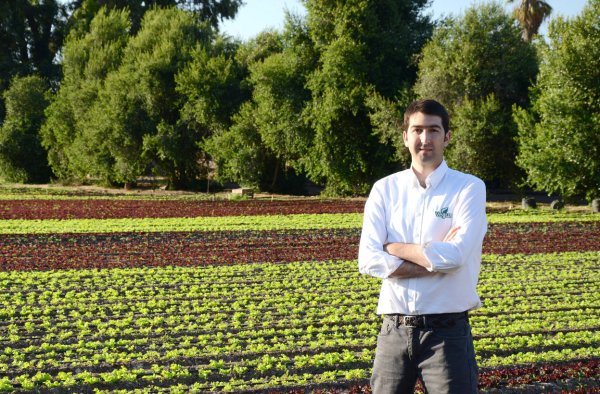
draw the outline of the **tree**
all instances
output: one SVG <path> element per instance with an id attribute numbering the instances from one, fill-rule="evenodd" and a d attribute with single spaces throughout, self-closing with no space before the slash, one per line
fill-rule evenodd
<path id="1" fill-rule="evenodd" d="M 25 77 L 14 77 L 9 88 L 4 92 L 7 114 L 6 118 L 0 129 L 0 177 L 10 182 L 21 183 L 36 183 L 47 182 L 51 174 L 46 157 L 46 151 L 41 147 L 38 132 L 44 119 L 44 110 L 48 104 L 46 96 L 47 82 L 38 76 L 32 75 Z"/>
<path id="2" fill-rule="evenodd" d="M 544 21 L 552 12 L 552 8 L 546 1 L 538 0 L 520 0 L 520 4 L 514 9 L 513 14 L 515 18 L 520 24 L 522 27 L 522 39 L 530 43 L 534 35 L 538 33 L 539 28 Z M 512 4 L 515 0 L 509 0 Z"/>
<path id="3" fill-rule="evenodd" d="M 57 84 L 60 76 L 60 67 L 56 61 L 56 55 L 60 50 L 64 36 L 66 20 L 66 8 L 56 0 L 37 1 L 29 0 L 5 0 L 0 3 L 0 93 L 7 89 L 12 78 L 16 76 L 26 76 L 34 73 L 42 77 L 49 86 Z M 0 104 L 0 123 L 4 116 L 4 108 Z"/>
<path id="4" fill-rule="evenodd" d="M 373 128 L 372 133 L 379 138 L 382 147 L 392 146 L 395 152 L 394 162 L 396 161 L 402 169 L 410 167 L 412 159 L 409 150 L 405 147 L 402 133 L 403 121 L 403 114 L 405 109 L 415 98 L 411 91 L 405 91 L 393 100 L 388 99 L 376 92 L 369 92 L 365 104 L 369 111 L 369 118 Z"/>
<path id="5" fill-rule="evenodd" d="M 217 130 L 203 142 L 203 147 L 215 163 L 217 168 L 217 180 L 222 182 L 233 181 L 244 186 L 255 187 L 265 191 L 268 187 L 268 180 L 274 166 L 275 160 L 274 155 L 266 148 L 261 139 L 257 126 L 254 121 L 254 108 L 251 102 L 245 102 L 238 113 L 233 116 L 233 124 L 230 128 L 223 130 Z"/>
<path id="6" fill-rule="evenodd" d="M 384 98 L 392 99 L 413 84 L 416 71 L 410 59 L 418 52 L 431 32 L 430 20 L 420 13 L 427 1 L 388 1 L 356 0 L 347 2 L 319 1 L 307 0 L 309 33 L 319 55 L 317 66 L 308 79 L 307 86 L 311 92 L 312 99 L 305 113 L 315 134 L 307 163 L 307 173 L 314 182 L 326 182 L 326 194 L 363 194 L 367 192 L 372 182 L 388 172 L 395 166 L 392 146 L 382 144 L 370 121 L 367 99 L 370 92 L 379 92 Z"/>
<path id="7" fill-rule="evenodd" d="M 461 105 L 456 109 L 452 119 L 453 131 L 451 143 L 452 148 L 447 155 L 447 160 L 452 166 L 459 167 L 461 170 L 479 177 L 492 186 L 517 186 L 515 176 L 517 172 L 514 165 L 515 154 L 514 150 L 505 148 L 514 146 L 513 133 L 508 131 L 506 127 L 514 127 L 510 111 L 503 110 L 493 93 L 485 98 L 473 100 L 465 99 Z M 492 155 L 493 159 L 485 155 Z"/>
<path id="8" fill-rule="evenodd" d="M 419 63 L 418 79 L 415 85 L 415 91 L 419 96 L 436 98 L 452 110 L 461 103 L 464 97 L 471 99 L 483 99 L 493 92 L 503 108 L 510 108 L 514 102 L 525 107 L 528 102 L 528 89 L 537 72 L 537 60 L 534 48 L 520 39 L 518 28 L 514 25 L 512 20 L 498 3 L 490 3 L 472 7 L 461 16 L 444 20 L 436 30 L 430 42 L 424 47 Z"/>
<path id="9" fill-rule="evenodd" d="M 537 71 L 537 59 L 534 47 L 521 39 L 518 28 L 498 3 L 492 3 L 469 8 L 462 17 L 447 19 L 437 28 L 431 40 L 424 48 L 419 64 L 419 74 L 414 90 L 418 96 L 436 99 L 446 106 L 455 121 L 451 126 L 456 137 L 446 152 L 448 163 L 460 170 L 472 171 L 476 169 L 497 169 L 492 172 L 484 170 L 480 173 L 486 181 L 494 186 L 515 188 L 521 176 L 519 170 L 510 158 L 516 157 L 516 144 L 513 140 L 518 131 L 511 117 L 513 103 L 526 107 L 528 103 L 528 88 L 535 78 Z M 463 155 L 472 150 L 478 151 L 477 155 Z M 490 135 L 469 136 L 474 133 L 481 133 Z"/>
<path id="10" fill-rule="evenodd" d="M 191 11 L 195 13 L 200 21 L 207 22 L 215 29 L 218 29 L 219 23 L 224 19 L 233 19 L 237 13 L 239 7 L 243 4 L 243 0 L 176 0 L 177 5 L 183 9 Z"/>
<path id="11" fill-rule="evenodd" d="M 287 13 L 283 33 L 267 30 L 238 48 L 236 59 L 249 73 L 244 83 L 251 89 L 251 97 L 234 117 L 232 127 L 214 134 L 206 142 L 205 147 L 217 164 L 218 178 L 274 192 L 301 193 L 306 179 L 302 177 L 303 161 L 307 157 L 312 138 L 312 131 L 303 117 L 303 110 L 312 97 L 306 86 L 307 75 L 313 71 L 316 57 L 304 20 L 296 16 Z"/>
<path id="12" fill-rule="evenodd" d="M 198 155 L 195 146 L 196 130 L 190 128 L 180 117 L 184 98 L 177 90 L 177 75 L 192 61 L 194 50 L 209 46 L 214 34 L 207 24 L 200 24 L 190 12 L 171 8 L 149 10 L 145 15 L 139 32 L 130 39 L 124 51 L 121 65 L 107 76 L 104 86 L 100 91 L 94 114 L 89 123 L 89 130 L 95 130 L 103 139 L 102 144 L 108 153 L 110 168 L 106 181 L 113 183 L 135 183 L 137 177 L 153 168 L 157 174 L 167 176 L 171 187 L 176 188 L 189 187 L 198 174 Z"/>
<path id="13" fill-rule="evenodd" d="M 241 52 L 251 52 L 246 55 L 250 72 L 249 82 L 253 88 L 252 99 L 235 118 L 235 125 L 227 131 L 214 136 L 210 145 L 211 155 L 230 173 L 240 175 L 242 171 L 230 171 L 242 164 L 235 152 L 229 160 L 214 150 L 225 145 L 216 141 L 253 141 L 252 164 L 262 159 L 261 176 L 253 181 L 264 187 L 267 174 L 272 174 L 267 189 L 273 191 L 281 176 L 291 178 L 305 175 L 316 184 L 325 184 L 327 194 L 362 194 L 367 192 L 372 182 L 390 171 L 397 163 L 392 145 L 377 135 L 371 123 L 373 108 L 367 105 L 368 95 L 377 93 L 391 100 L 411 86 L 417 72 L 410 59 L 421 47 L 431 32 L 430 20 L 419 13 L 427 1 L 383 2 L 367 0 L 355 0 L 344 5 L 333 2 L 307 1 L 308 18 L 305 22 L 289 15 L 283 34 L 263 33 L 255 43 L 252 52 L 242 46 Z M 265 163 L 270 163 L 272 171 L 264 171 Z"/>
<path id="14" fill-rule="evenodd" d="M 88 176 L 108 180 L 111 165 L 105 142 L 107 138 L 93 124 L 96 115 L 94 111 L 99 94 L 105 83 L 107 75 L 118 68 L 121 62 L 124 50 L 129 40 L 129 19 L 126 11 L 111 11 L 101 10 L 92 21 L 89 32 L 83 36 L 71 35 L 67 38 L 64 48 L 63 67 L 64 77 L 58 90 L 46 112 L 47 119 L 41 129 L 40 133 L 43 146 L 48 150 L 48 161 L 55 175 L 62 181 L 72 179 L 85 180 Z"/>
<path id="15" fill-rule="evenodd" d="M 129 14 L 133 34 L 137 33 L 141 25 L 141 22 L 146 12 L 151 9 L 159 7 L 163 8 L 175 6 L 187 11 L 193 12 L 199 22 L 208 22 L 214 29 L 218 29 L 218 23 L 224 19 L 233 19 L 242 3 L 242 0 L 129 0 L 72 0 L 69 5 L 72 12 L 71 18 L 69 20 L 69 32 L 76 34 L 81 35 L 88 31 L 90 22 L 102 7 L 111 10 L 127 10 Z"/>
<path id="16" fill-rule="evenodd" d="M 213 45 L 197 48 L 192 54 L 192 60 L 183 70 L 176 75 L 176 91 L 184 97 L 184 103 L 180 111 L 180 119 L 179 124 L 185 132 L 186 137 L 182 140 L 192 152 L 187 155 L 181 155 L 181 152 L 172 152 L 171 157 L 177 158 L 195 166 L 195 178 L 205 174 L 207 182 L 212 175 L 211 158 L 206 152 L 206 146 L 204 142 L 211 137 L 228 129 L 232 124 L 232 117 L 239 109 L 242 103 L 250 97 L 249 89 L 245 88 L 242 83 L 248 71 L 236 61 L 235 56 L 237 45 L 220 36 Z M 160 144 L 159 150 L 164 149 L 164 144 Z M 189 158 L 196 157 L 195 161 Z"/>
<path id="17" fill-rule="evenodd" d="M 550 23 L 548 37 L 550 42 L 541 45 L 541 62 L 538 80 L 532 91 L 532 106 L 530 110 L 515 107 L 514 116 L 519 128 L 518 140 L 519 146 L 518 165 L 526 171 L 528 183 L 537 189 L 552 193 L 558 193 L 566 199 L 585 197 L 591 199 L 600 197 L 600 29 L 598 23 L 600 16 L 600 0 L 591 0 L 579 16 L 571 20 L 556 18 Z"/>
<path id="18" fill-rule="evenodd" d="M 287 146 L 277 146 L 269 140 L 269 133 L 273 130 L 273 138 L 277 138 L 278 126 L 287 119 L 279 120 L 278 116 L 285 113 L 275 101 L 272 95 L 282 94 L 286 96 L 291 93 L 285 89 L 286 71 L 279 72 L 273 59 L 279 59 L 285 47 L 289 45 L 282 34 L 274 31 L 265 31 L 238 47 L 235 59 L 243 77 L 240 81 L 245 87 L 244 102 L 239 111 L 231 117 L 232 123 L 230 127 L 217 129 L 203 141 L 203 146 L 216 164 L 217 179 L 221 181 L 232 181 L 243 185 L 271 191 L 276 191 L 277 174 L 284 171 L 274 149 L 283 151 L 295 148 Z M 275 91 L 269 88 L 284 83 L 283 87 Z M 272 70 L 265 74 L 262 70 Z M 293 97 L 298 92 L 291 92 Z M 270 127 L 270 120 L 275 123 Z M 290 27 L 286 22 L 286 30 Z M 295 84 L 294 89 L 299 87 Z"/>
<path id="19" fill-rule="evenodd" d="M 311 93 L 306 87 L 308 75 L 314 70 L 317 57 L 304 22 L 295 16 L 288 15 L 281 39 L 282 51 L 272 54 L 261 61 L 250 64 L 250 82 L 253 88 L 252 100 L 254 104 L 254 118 L 262 142 L 275 159 L 271 182 L 267 189 L 274 192 L 280 173 L 283 177 L 293 168 L 298 174 L 304 171 L 314 133 L 303 117 L 303 113 L 311 98 Z"/>
<path id="20" fill-rule="evenodd" d="M 171 188 L 190 188 L 203 170 L 206 160 L 197 144 L 203 136 L 208 135 L 221 122 L 228 122 L 230 114 L 237 110 L 241 95 L 236 93 L 238 78 L 227 57 L 231 57 L 234 51 L 228 44 L 213 43 L 214 33 L 207 23 L 200 23 L 191 12 L 172 8 L 147 11 L 137 34 L 131 38 L 128 12 L 102 9 L 91 22 L 89 32 L 83 36 L 71 34 L 65 46 L 65 78 L 54 102 L 48 112 L 48 120 L 44 128 L 44 144 L 48 147 L 50 161 L 59 179 L 94 179 L 106 184 L 133 184 L 140 175 L 152 173 L 167 176 Z"/>

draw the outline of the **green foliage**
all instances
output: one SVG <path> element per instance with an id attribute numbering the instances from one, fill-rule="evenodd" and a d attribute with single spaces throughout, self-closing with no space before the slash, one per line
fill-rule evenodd
<path id="1" fill-rule="evenodd" d="M 234 181 L 244 186 L 263 188 L 265 179 L 269 179 L 273 168 L 270 164 L 276 163 L 273 154 L 267 150 L 261 140 L 255 121 L 253 106 L 249 103 L 244 103 L 239 112 L 233 116 L 233 126 L 226 130 L 218 130 L 203 142 L 203 147 L 211 156 L 217 167 L 217 180 L 222 182 L 229 181 Z"/>
<path id="2" fill-rule="evenodd" d="M 431 41 L 424 47 L 419 66 L 419 77 L 414 89 L 418 96 L 436 99 L 445 105 L 453 118 L 451 127 L 456 137 L 456 143 L 451 142 L 448 152 L 449 159 L 457 169 L 478 174 L 496 186 L 513 187 L 519 182 L 520 174 L 513 162 L 516 155 L 516 144 L 514 140 L 517 130 L 511 119 L 511 107 L 515 102 L 525 107 L 528 103 L 528 88 L 537 73 L 537 60 L 534 47 L 521 39 L 518 26 L 499 3 L 477 5 L 467 10 L 463 16 L 445 19 L 435 32 Z"/>
<path id="3" fill-rule="evenodd" d="M 367 60 L 364 56 L 364 44 L 356 42 L 350 38 L 341 36 L 331 43 L 320 53 L 321 68 L 312 73 L 308 85 L 314 97 L 309 110 L 309 117 L 316 134 L 308 174 L 313 180 L 326 179 L 327 184 L 326 195 L 343 194 L 365 194 L 368 190 L 368 182 L 365 176 L 367 169 L 368 157 L 369 129 L 368 119 L 362 107 L 365 90 L 365 70 L 367 66 Z"/>
<path id="4" fill-rule="evenodd" d="M 571 20 L 557 18 L 550 24 L 548 37 L 550 43 L 540 46 L 541 65 L 537 84 L 533 90 L 533 105 L 530 111 L 515 107 L 514 117 L 519 127 L 519 152 L 517 163 L 526 171 L 528 183 L 537 189 L 559 194 L 566 199 L 585 197 L 591 199 L 600 197 L 600 31 L 598 23 L 600 16 L 600 0 L 591 0 L 578 17 Z"/>
<path id="5" fill-rule="evenodd" d="M 199 176 L 210 175 L 213 163 L 217 163 L 217 178 L 258 185 L 262 189 L 275 190 L 283 185 L 303 184 L 305 175 L 317 183 L 326 184 L 328 194 L 364 194 L 372 182 L 398 166 L 390 140 L 380 138 L 372 121 L 385 115 L 374 113 L 382 106 L 368 107 L 368 97 L 379 94 L 385 100 L 394 100 L 412 85 L 417 71 L 411 57 L 418 52 L 432 30 L 429 18 L 420 14 L 427 0 L 382 3 L 371 0 L 356 0 L 342 7 L 332 3 L 308 2 L 309 19 L 288 15 L 283 34 L 267 33 L 247 45 L 240 46 L 212 35 L 218 19 L 232 17 L 241 3 L 237 0 L 189 2 L 184 0 L 103 2 L 104 8 L 95 0 L 71 2 L 70 34 L 63 52 L 64 78 L 46 114 L 47 119 L 41 132 L 43 146 L 48 150 L 48 160 L 58 179 L 121 184 L 133 183 L 139 175 L 150 173 L 167 176 L 172 187 L 189 187 Z M 180 8 L 160 9 L 154 6 L 176 6 Z M 251 99 L 249 104 L 240 112 L 241 104 Z"/>
<path id="6" fill-rule="evenodd" d="M 228 54 L 234 52 L 229 43 L 220 41 L 213 43 L 213 33 L 207 25 L 198 23 L 192 13 L 173 8 L 169 9 L 156 9 L 146 12 L 140 30 L 130 38 L 128 16 L 126 11 L 100 11 L 91 23 L 90 32 L 80 38 L 76 33 L 71 35 L 65 47 L 65 79 L 49 112 L 48 121 L 43 131 L 44 143 L 50 150 L 49 157 L 51 165 L 60 179 L 95 179 L 108 184 L 134 183 L 138 176 L 150 172 L 168 177 L 171 188 L 192 187 L 207 161 L 197 144 L 202 137 L 228 125 L 229 117 L 244 96 L 239 93 L 239 71 Z"/>
<path id="7" fill-rule="evenodd" d="M 272 53 L 261 61 L 249 64 L 250 76 L 249 81 L 253 89 L 252 99 L 253 117 L 262 143 L 270 154 L 273 171 L 268 171 L 269 178 L 262 180 L 263 189 L 272 191 L 281 190 L 280 184 L 291 193 L 294 188 L 285 183 L 293 179 L 295 173 L 302 173 L 306 167 L 306 162 L 309 158 L 313 135 L 313 131 L 306 122 L 304 111 L 311 98 L 311 94 L 306 85 L 308 76 L 314 69 L 317 57 L 313 44 L 308 34 L 305 22 L 288 14 L 284 31 L 279 37 L 283 49 L 279 52 Z"/>
<path id="8" fill-rule="evenodd" d="M 369 111 L 369 118 L 373 128 L 372 133 L 379 138 L 380 143 L 384 146 L 391 145 L 395 152 L 395 157 L 401 168 L 409 168 L 411 164 L 411 158 L 410 153 L 404 144 L 402 132 L 403 114 L 405 109 L 414 98 L 407 95 L 394 101 L 387 99 L 376 92 L 369 92 L 365 104 Z"/>
<path id="9" fill-rule="evenodd" d="M 9 378 L 7 377 L 2 377 L 2 379 L 0 379 L 0 391 L 7 392 L 11 392 L 14 390 L 14 386 L 11 383 Z"/>
<path id="10" fill-rule="evenodd" d="M 0 41 L 2 45 L 2 51 L 0 51 L 0 93 L 7 89 L 12 78 L 16 76 L 23 76 L 34 73 L 52 83 L 58 82 L 60 70 L 59 66 L 54 60 L 61 47 L 64 35 L 66 20 L 66 9 L 64 4 L 57 0 L 33 1 L 4 0 L 0 4 Z M 3 118 L 3 110 L 0 110 L 0 123 Z"/>
<path id="11" fill-rule="evenodd" d="M 29 0 L 5 0 L 0 2 L 0 126 L 5 120 L 8 103 L 4 102 L 4 94 L 9 87 L 13 78 L 31 75 L 37 75 L 44 79 L 49 86 L 56 86 L 60 78 L 60 66 L 55 60 L 63 41 L 66 21 L 66 7 L 58 0 L 35 1 Z M 43 167 L 47 165 L 44 159 L 38 163 L 17 164 L 17 167 Z M 3 171 L 9 171 L 13 173 L 12 179 L 26 180 L 28 176 L 26 171 L 17 176 L 17 169 Z M 40 174 L 38 181 L 48 177 L 47 170 L 45 175 Z M 35 142 L 33 146 L 38 147 L 39 143 Z M 31 92 L 32 97 L 37 93 Z M 43 112 L 43 107 L 38 110 Z M 32 156 L 32 160 L 38 156 Z"/>
<path id="12" fill-rule="evenodd" d="M 132 31 L 135 33 L 139 30 L 141 23 L 146 12 L 154 8 L 161 7 L 177 6 L 182 9 L 193 12 L 197 20 L 207 22 L 216 29 L 220 20 L 233 18 L 242 4 L 242 0 L 147 0 L 143 1 L 137 0 L 79 0 L 71 3 L 73 11 L 68 24 L 70 34 L 82 35 L 89 30 L 89 25 L 97 13 L 104 7 L 109 10 L 127 10 L 129 14 L 129 21 L 132 27 Z"/>
<path id="13" fill-rule="evenodd" d="M 503 109 L 510 108 L 513 104 L 526 105 L 528 101 L 528 88 L 537 71 L 536 53 L 532 46 L 522 41 L 519 30 L 512 19 L 498 2 L 478 5 L 468 9 L 463 16 L 446 19 L 436 30 L 430 42 L 423 48 L 423 52 L 419 65 L 419 77 L 414 90 L 419 96 L 434 98 L 447 106 L 451 113 L 459 106 L 465 97 L 471 100 L 483 100 L 493 92 Z"/>
<path id="14" fill-rule="evenodd" d="M 302 116 L 304 108 L 310 99 L 310 92 L 305 87 L 308 73 L 312 71 L 315 62 L 314 53 L 306 36 L 294 42 L 283 42 L 285 49 L 280 53 L 272 54 L 261 62 L 256 62 L 250 65 L 250 82 L 253 87 L 253 97 L 256 123 L 263 143 L 276 157 L 284 162 L 286 166 L 290 166 L 301 169 L 300 161 L 308 155 L 313 132 L 306 124 Z M 302 34 L 301 25 L 289 34 Z"/>
<path id="15" fill-rule="evenodd" d="M 46 96 L 47 84 L 41 77 L 33 75 L 25 77 L 16 77 L 12 81 L 9 89 L 3 93 L 7 111 L 7 115 L 0 129 L 0 177 L 9 182 L 22 183 L 40 183 L 47 182 L 51 174 L 46 157 L 46 152 L 41 146 L 39 136 L 39 130 L 44 119 L 44 110 L 49 104 Z"/>
<path id="16" fill-rule="evenodd" d="M 216 130 L 225 129 L 231 125 L 231 115 L 238 110 L 242 102 L 248 98 L 249 92 L 241 86 L 240 82 L 246 75 L 246 71 L 233 57 L 236 47 L 230 49 L 228 43 L 220 39 L 213 47 L 206 46 L 197 48 L 193 51 L 191 60 L 183 70 L 176 75 L 177 92 L 185 97 L 186 101 L 181 110 L 181 120 L 197 131 L 201 136 L 207 136 Z"/>
<path id="17" fill-rule="evenodd" d="M 225 19 L 233 19 L 235 16 L 239 8 L 244 4 L 243 0 L 176 0 L 177 5 L 183 9 L 192 11 L 198 17 L 200 21 L 207 22 L 211 26 L 216 29 L 218 28 L 220 22 Z"/>
<path id="18" fill-rule="evenodd" d="M 172 8 L 152 10 L 146 13 L 140 31 L 129 42 L 124 52 L 122 63 L 107 79 L 105 87 L 100 93 L 95 128 L 107 138 L 106 142 L 113 164 L 110 169 L 108 181 L 122 183 L 133 183 L 150 165 L 158 175 L 165 175 L 169 178 L 171 187 L 178 188 L 188 186 L 196 178 L 198 153 L 194 146 L 196 135 L 179 118 L 183 99 L 176 89 L 176 76 L 192 60 L 192 52 L 196 46 L 208 43 L 210 39 L 210 31 L 204 26 L 197 23 L 190 13 Z"/>
<path id="19" fill-rule="evenodd" d="M 216 180 L 223 182 L 232 181 L 244 186 L 266 189 L 266 179 L 270 179 L 275 159 L 273 155 L 262 142 L 259 132 L 256 119 L 256 110 L 251 101 L 247 100 L 240 107 L 239 111 L 232 116 L 230 127 L 220 127 L 211 134 L 205 136 L 202 142 L 202 147 L 210 156 L 216 165 Z M 241 74 L 246 73 L 240 86 L 244 86 L 249 91 L 245 94 L 250 95 L 250 84 L 248 77 L 250 64 L 260 62 L 275 52 L 281 51 L 282 47 L 280 34 L 269 32 L 263 32 L 253 39 L 237 47 L 235 62 L 239 65 Z"/>
<path id="20" fill-rule="evenodd" d="M 451 139 L 451 144 L 446 155 L 446 159 L 451 167 L 456 168 L 484 179 L 492 185 L 505 185 L 516 187 L 514 183 L 519 172 L 514 162 L 514 150 L 513 131 L 515 127 L 509 112 L 502 109 L 495 95 L 491 94 L 483 99 L 472 100 L 466 99 L 455 110 L 453 118 L 453 131 Z"/>
<path id="21" fill-rule="evenodd" d="M 98 97 L 108 75 L 120 65 L 124 50 L 129 40 L 129 31 L 128 14 L 124 11 L 114 11 L 108 12 L 104 11 L 99 12 L 91 24 L 89 33 L 82 37 L 72 34 L 67 38 L 64 49 L 63 69 L 64 73 L 63 81 L 52 103 L 46 112 L 47 120 L 40 132 L 43 146 L 48 150 L 48 160 L 55 174 L 60 180 L 77 179 L 85 179 L 89 176 L 108 180 L 111 164 L 110 155 L 105 144 L 106 136 L 102 135 L 94 123 L 98 112 L 96 108 Z"/>
<path id="22" fill-rule="evenodd" d="M 164 151 L 165 145 L 162 139 L 155 139 L 158 151 L 160 155 L 182 160 L 181 166 L 187 165 L 195 168 L 189 168 L 189 173 L 197 177 L 202 169 L 198 166 L 198 162 L 202 162 L 202 166 L 206 171 L 206 177 L 210 177 L 210 157 L 205 153 L 207 148 L 203 141 L 214 135 L 221 134 L 232 125 L 232 116 L 238 111 L 241 104 L 249 95 L 248 89 L 244 88 L 241 83 L 247 71 L 234 59 L 235 47 L 230 48 L 231 44 L 220 39 L 213 48 L 197 48 L 192 54 L 192 59 L 184 69 L 176 75 L 177 92 L 184 97 L 184 103 L 180 111 L 179 125 L 186 130 L 185 137 L 179 140 L 183 143 L 178 150 Z M 232 148 L 227 143 L 221 147 L 228 151 Z M 183 150 L 187 150 L 188 154 L 182 154 Z"/>
<path id="23" fill-rule="evenodd" d="M 302 21 L 288 14 L 283 34 L 270 31 L 265 31 L 252 40 L 240 46 L 237 54 L 236 59 L 250 74 L 243 83 L 253 88 L 252 96 L 232 118 L 233 124 L 227 129 L 215 133 L 204 141 L 204 147 L 217 164 L 217 178 L 223 181 L 234 181 L 246 186 L 253 186 L 262 190 L 281 191 L 288 193 L 301 192 L 302 180 L 296 177 L 296 172 L 300 173 L 303 169 L 303 162 L 308 154 L 312 134 L 302 115 L 303 108 L 310 99 L 310 92 L 305 88 L 306 76 L 314 67 L 315 58 L 313 49 Z"/>
<path id="24" fill-rule="evenodd" d="M 289 186 L 310 180 L 326 187 L 325 194 L 364 194 L 375 179 L 411 164 L 398 127 L 401 111 L 415 94 L 410 89 L 418 74 L 415 95 L 439 99 L 451 111 L 454 135 L 445 157 L 452 166 L 479 176 L 494 186 L 516 186 L 522 175 L 515 163 L 518 122 L 520 151 L 518 161 L 532 186 L 570 198 L 600 196 L 598 137 L 598 61 L 597 0 L 590 2 L 585 15 L 575 21 L 555 20 L 548 45 L 537 41 L 542 71 L 538 85 L 531 92 L 535 107 L 529 110 L 528 87 L 538 73 L 535 48 L 521 39 L 519 25 L 497 4 L 478 5 L 459 17 L 444 20 L 419 56 L 420 50 L 432 31 L 430 19 L 420 14 L 427 0 L 393 1 L 355 0 L 344 2 L 307 0 L 307 19 L 288 14 L 283 32 L 267 31 L 243 45 L 214 35 L 219 19 L 233 17 L 242 1 L 189 0 L 113 1 L 80 0 L 61 7 L 56 1 L 32 2 L 6 2 L 0 5 L 0 37 L 8 50 L 0 54 L 0 91 L 8 86 L 8 77 L 36 72 L 52 85 L 57 79 L 58 66 L 51 61 L 60 49 L 66 21 L 65 7 L 71 7 L 70 35 L 62 52 L 64 77 L 45 113 L 47 118 L 39 133 L 50 167 L 60 180 L 97 181 L 108 184 L 132 183 L 141 174 L 165 175 L 173 188 L 189 188 L 201 177 L 230 181 L 271 191 L 290 191 Z M 47 160 L 37 142 L 24 144 L 17 136 L 35 136 L 34 122 L 14 119 L 38 119 L 40 112 L 29 105 L 16 109 L 0 129 L 2 173 L 7 180 L 44 181 L 50 172 L 35 180 L 13 158 L 27 146 L 37 151 L 26 165 L 43 169 Z M 28 97 L 38 97 L 42 109 L 47 104 L 35 89 Z"/>
<path id="25" fill-rule="evenodd" d="M 315 136 L 307 171 L 310 178 L 316 181 L 326 180 L 326 194 L 365 194 L 373 180 L 381 177 L 395 167 L 391 146 L 381 144 L 370 122 L 367 98 L 372 92 L 377 92 L 390 100 L 414 81 L 415 70 L 410 60 L 419 50 L 431 31 L 429 20 L 418 13 L 427 1 L 385 2 L 357 0 L 344 3 L 307 1 L 309 32 L 319 54 L 318 66 L 309 77 L 307 85 L 312 92 L 312 100 L 306 112 Z"/>

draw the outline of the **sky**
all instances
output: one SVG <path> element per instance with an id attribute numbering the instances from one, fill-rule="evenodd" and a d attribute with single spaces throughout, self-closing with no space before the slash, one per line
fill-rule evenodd
<path id="1" fill-rule="evenodd" d="M 224 21 L 221 25 L 221 30 L 228 35 L 245 40 L 252 38 L 265 29 L 283 30 L 284 10 L 287 10 L 294 14 L 305 15 L 306 11 L 300 0 L 244 0 L 244 4 L 238 11 L 236 18 L 232 21 Z M 434 19 L 450 15 L 459 16 L 472 5 L 488 2 L 492 0 L 433 0 L 430 8 L 426 12 L 432 14 Z M 573 17 L 580 13 L 588 0 L 546 0 L 553 8 L 552 17 L 560 14 L 565 17 Z M 519 0 L 509 5 L 506 0 L 498 0 L 509 11 L 515 7 Z M 545 34 L 547 30 L 547 21 L 541 26 L 540 33 Z"/>

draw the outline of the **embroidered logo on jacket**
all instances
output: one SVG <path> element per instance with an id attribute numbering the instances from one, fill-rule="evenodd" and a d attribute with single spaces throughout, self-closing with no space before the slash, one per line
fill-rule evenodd
<path id="1" fill-rule="evenodd" d="M 445 208 L 441 208 L 439 211 L 435 211 L 435 216 L 442 219 L 451 218 L 452 218 L 452 213 L 447 211 L 449 208 L 447 207 L 443 207 Z"/>

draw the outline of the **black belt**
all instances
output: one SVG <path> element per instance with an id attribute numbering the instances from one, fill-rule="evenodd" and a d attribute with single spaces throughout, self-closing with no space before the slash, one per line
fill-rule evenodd
<path id="1" fill-rule="evenodd" d="M 459 313 L 427 314 L 423 315 L 386 314 L 385 318 L 393 321 L 396 327 L 403 326 L 414 328 L 450 328 L 456 326 L 458 322 L 468 318 L 468 312 L 461 312 Z"/>

